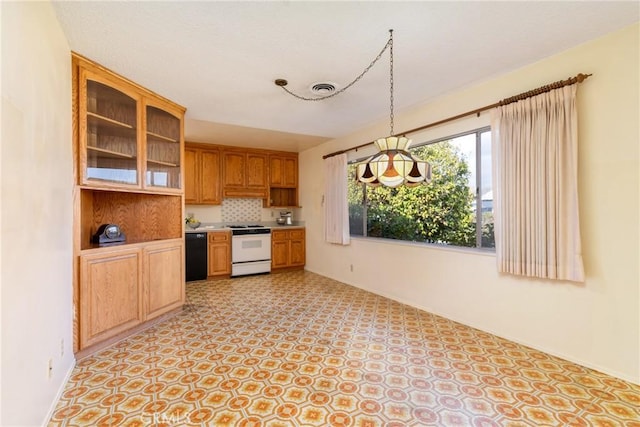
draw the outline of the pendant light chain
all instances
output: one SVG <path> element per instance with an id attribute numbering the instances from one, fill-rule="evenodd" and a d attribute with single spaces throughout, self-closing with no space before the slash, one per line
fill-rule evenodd
<path id="1" fill-rule="evenodd" d="M 393 136 L 394 134 L 394 88 L 393 55 L 393 30 L 389 30 L 390 34 L 389 44 L 390 50 L 390 134 L 388 135 Z"/>
<path id="2" fill-rule="evenodd" d="M 394 30 L 390 30 L 390 37 L 388 41 L 380 52 L 372 62 L 365 68 L 363 72 L 359 75 L 351 82 L 341 89 L 331 94 L 325 96 L 319 97 L 305 97 L 297 94 L 293 92 L 286 88 L 287 81 L 280 79 L 276 80 L 276 85 L 280 86 L 283 90 L 298 99 L 306 101 L 319 101 L 331 98 L 343 92 L 349 88 L 361 79 L 380 59 L 384 53 L 388 48 L 392 48 L 392 31 Z M 392 53 L 390 57 L 393 57 Z"/>
<path id="3" fill-rule="evenodd" d="M 390 119 L 390 133 L 388 137 L 376 139 L 375 143 L 379 152 L 356 165 L 356 180 L 372 187 L 376 187 L 380 185 L 393 188 L 403 185 L 411 187 L 431 181 L 431 167 L 428 162 L 417 157 L 408 151 L 412 141 L 404 136 L 394 136 L 394 66 L 393 43 L 393 32 L 391 28 L 388 45 L 390 52 L 389 85 L 390 105 L 389 109 Z"/>
<path id="4" fill-rule="evenodd" d="M 289 83 L 284 79 L 276 79 L 274 83 L 288 93 L 298 99 L 306 101 L 319 101 L 333 97 L 343 92 L 362 78 L 380 59 L 388 48 L 390 53 L 389 84 L 390 105 L 389 109 L 390 119 L 390 134 L 386 137 L 377 139 L 375 143 L 380 152 L 356 164 L 356 180 L 370 186 L 375 187 L 381 185 L 393 188 L 403 185 L 414 186 L 431 181 L 431 167 L 427 161 L 420 159 L 408 151 L 412 141 L 404 136 L 394 136 L 394 67 L 393 44 L 393 29 L 390 29 L 388 41 L 378 55 L 360 75 L 343 88 L 329 95 L 317 98 L 303 97 L 292 92 L 285 87 Z"/>

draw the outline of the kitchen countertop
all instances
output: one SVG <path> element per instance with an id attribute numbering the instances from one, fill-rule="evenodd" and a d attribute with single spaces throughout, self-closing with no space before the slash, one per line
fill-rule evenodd
<path id="1" fill-rule="evenodd" d="M 227 226 L 230 225 L 239 225 L 258 224 L 271 229 L 298 228 L 304 228 L 305 226 L 303 221 L 293 221 L 293 225 L 281 225 L 274 222 L 267 222 L 233 223 L 230 224 L 226 223 L 202 223 L 200 227 L 193 229 L 185 225 L 185 233 L 200 233 L 218 231 L 228 231 L 233 230 Z"/>

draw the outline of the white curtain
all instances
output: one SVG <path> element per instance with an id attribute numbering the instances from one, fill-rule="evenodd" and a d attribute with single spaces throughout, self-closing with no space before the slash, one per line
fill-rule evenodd
<path id="1" fill-rule="evenodd" d="M 584 273 L 581 248 L 578 205 L 576 84 L 574 84 L 497 108 L 492 113 L 492 149 L 496 250 L 498 271 L 519 275 L 580 282 L 584 281 Z"/>
<path id="2" fill-rule="evenodd" d="M 350 244 L 349 221 L 347 191 L 347 154 L 341 154 L 326 158 L 324 162 L 325 190 L 324 204 L 325 220 L 325 241 L 331 243 L 346 245 Z"/>

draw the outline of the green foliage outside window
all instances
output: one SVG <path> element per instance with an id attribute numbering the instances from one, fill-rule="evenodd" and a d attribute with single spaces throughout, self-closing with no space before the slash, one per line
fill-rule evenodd
<path id="1" fill-rule="evenodd" d="M 474 207 L 474 194 L 469 187 L 470 172 L 467 161 L 457 148 L 448 141 L 416 147 L 411 151 L 420 158 L 427 160 L 432 165 L 432 179 L 430 183 L 413 187 L 401 186 L 397 188 L 384 187 L 366 188 L 366 210 L 363 201 L 365 196 L 362 184 L 355 180 L 355 164 L 350 166 L 349 171 L 350 175 L 348 193 L 351 234 L 402 240 L 470 247 L 476 247 L 476 221 Z M 493 247 L 493 223 L 490 212 L 484 212 L 482 247 Z M 363 217 L 366 211 L 367 218 L 365 235 Z"/>

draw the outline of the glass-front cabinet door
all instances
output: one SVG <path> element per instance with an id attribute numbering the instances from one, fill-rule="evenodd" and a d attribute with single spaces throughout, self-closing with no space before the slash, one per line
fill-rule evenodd
<path id="1" fill-rule="evenodd" d="M 145 187 L 157 187 L 169 189 L 181 189 L 180 179 L 181 153 L 181 120 L 172 114 L 155 106 L 146 105 L 146 160 Z"/>
<path id="2" fill-rule="evenodd" d="M 80 77 L 81 81 L 79 97 L 80 137 L 81 160 L 80 165 L 81 183 L 92 185 L 110 184 L 140 186 L 138 160 L 140 148 L 138 144 L 138 113 L 139 98 L 133 93 L 101 79 L 89 71 L 83 70 Z"/>

